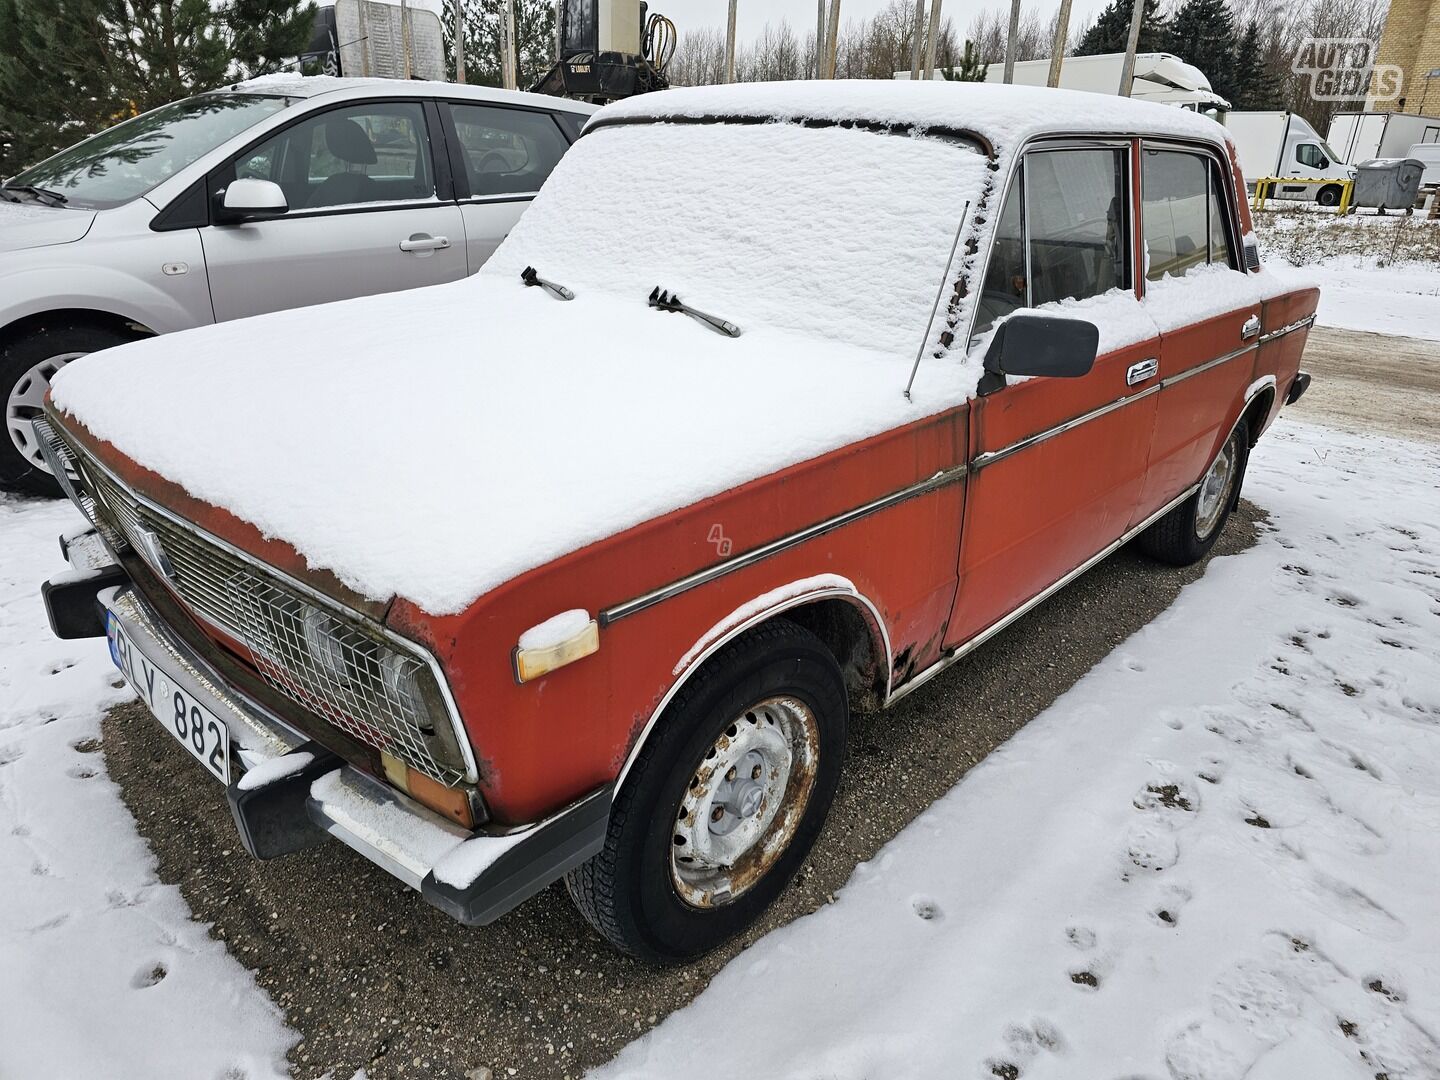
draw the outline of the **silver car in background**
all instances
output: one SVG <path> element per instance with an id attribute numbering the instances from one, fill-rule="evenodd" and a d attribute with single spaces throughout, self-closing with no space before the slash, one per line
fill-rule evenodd
<path id="1" fill-rule="evenodd" d="M 16 176 L 0 187 L 0 398 L 5 408 L 5 437 L 0 439 L 0 488 L 59 495 L 30 428 L 55 371 L 75 357 L 140 337 L 258 313 L 446 282 L 474 273 L 498 246 L 596 107 L 555 98 L 447 83 L 273 75 L 164 106 L 95 135 Z"/>

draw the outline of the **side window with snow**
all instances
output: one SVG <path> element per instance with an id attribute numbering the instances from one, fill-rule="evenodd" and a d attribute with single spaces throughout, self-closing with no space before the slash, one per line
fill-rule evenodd
<path id="1" fill-rule="evenodd" d="M 1227 203 L 1217 170 L 1210 156 L 1198 152 L 1147 149 L 1142 156 L 1142 217 L 1147 280 L 1156 281 L 1167 275 L 1182 276 L 1193 266 L 1215 263 L 1234 267 L 1226 215 Z"/>
<path id="2" fill-rule="evenodd" d="M 1016 170 L 997 224 L 971 339 L 972 344 L 1004 316 L 1017 309 L 1069 298 L 1082 299 L 1130 285 L 1125 156 L 1121 149 L 1032 150 Z"/>
<path id="3" fill-rule="evenodd" d="M 1027 155 L 1025 169 L 1027 229 L 1029 241 L 1030 307 L 1065 299 L 1083 299 L 1129 286 L 1128 259 L 1129 244 L 1125 208 L 1125 153 L 1118 149 L 1067 149 L 1034 151 Z"/>

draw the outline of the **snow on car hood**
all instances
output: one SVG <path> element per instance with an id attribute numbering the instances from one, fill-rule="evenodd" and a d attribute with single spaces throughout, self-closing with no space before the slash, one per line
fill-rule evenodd
<path id="1" fill-rule="evenodd" d="M 978 378 L 978 364 L 959 355 L 927 360 L 911 402 L 902 394 L 966 203 L 990 175 L 982 154 L 951 142 L 788 125 L 624 126 L 582 138 L 481 274 L 464 282 L 243 320 L 133 343 L 73 362 L 54 379 L 54 403 L 135 460 L 283 541 L 369 599 L 404 596 L 433 614 L 454 613 L 507 579 L 584 545 L 739 484 L 964 401 Z M 687 317 L 648 309 L 645 298 L 657 284 L 743 328 L 738 340 L 724 337 Z M 578 294 L 568 303 L 520 283 L 520 270 L 529 265 Z"/>
<path id="2" fill-rule="evenodd" d="M 93 211 L 44 206 L 38 204 L 0 202 L 0 252 L 14 251 L 77 241 L 87 233 L 95 217 Z"/>

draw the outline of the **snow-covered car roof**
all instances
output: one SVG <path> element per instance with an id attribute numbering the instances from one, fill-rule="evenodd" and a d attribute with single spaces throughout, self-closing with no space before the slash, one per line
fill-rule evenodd
<path id="1" fill-rule="evenodd" d="M 1137 134 L 1199 139 L 1224 145 L 1225 129 L 1207 117 L 1176 107 L 1080 91 L 967 82 L 884 80 L 819 80 L 682 88 L 634 97 L 609 106 L 589 122 L 588 128 L 626 119 L 739 118 L 879 124 L 925 130 L 944 129 L 974 133 L 1002 154 L 1036 135 L 1076 133 Z"/>

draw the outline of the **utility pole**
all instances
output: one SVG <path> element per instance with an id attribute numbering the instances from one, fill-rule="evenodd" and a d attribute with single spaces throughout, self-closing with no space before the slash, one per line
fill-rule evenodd
<path id="1" fill-rule="evenodd" d="M 1127 42 L 1127 47 L 1118 90 L 1119 96 L 1127 97 L 1131 96 L 1139 35 L 1145 6 L 1145 0 L 1132 0 L 1132 10 Z"/>
<path id="2" fill-rule="evenodd" d="M 926 0 L 915 0 L 913 32 L 911 47 L 911 64 L 910 77 L 912 81 L 919 79 L 922 59 L 922 40 L 924 36 L 925 10 Z"/>
<path id="3" fill-rule="evenodd" d="M 1047 85 L 1053 88 L 1059 85 L 1063 60 L 1068 38 L 1068 29 L 1072 0 L 1061 0 L 1057 21 Z"/>
<path id="4" fill-rule="evenodd" d="M 401 34 L 401 39 L 404 65 L 405 79 L 413 79 L 413 69 L 410 30 L 410 14 L 406 0 L 400 0 Z"/>
<path id="5" fill-rule="evenodd" d="M 456 84 L 466 84 L 464 40 L 464 0 L 455 0 L 454 53 L 456 76 Z"/>
<path id="6" fill-rule="evenodd" d="M 827 26 L 826 59 L 827 78 L 835 79 L 837 63 L 838 28 L 841 0 L 831 0 L 830 11 Z"/>
<path id="7" fill-rule="evenodd" d="M 503 25 L 502 29 L 503 49 L 502 80 L 505 88 L 513 90 L 518 87 L 518 59 L 515 36 L 514 0 L 505 0 L 503 12 Z"/>
<path id="8" fill-rule="evenodd" d="M 1016 57 L 1021 9 L 1021 0 L 1011 0 L 1011 9 L 1009 27 L 1006 42 L 1003 83 L 1012 84 Z"/>
<path id="9" fill-rule="evenodd" d="M 738 0 L 729 0 L 728 9 L 724 83 L 733 83 L 735 70 L 736 34 L 737 4 Z"/>
<path id="10" fill-rule="evenodd" d="M 931 80 L 934 75 L 937 46 L 937 42 L 942 4 L 942 0 L 931 0 L 931 4 L 925 54 L 924 66 L 922 76 L 927 81 Z"/>
<path id="11" fill-rule="evenodd" d="M 824 58 L 826 50 L 826 0 L 817 0 L 817 19 L 814 52 L 814 78 L 818 80 L 825 77 L 825 63 Z"/>

